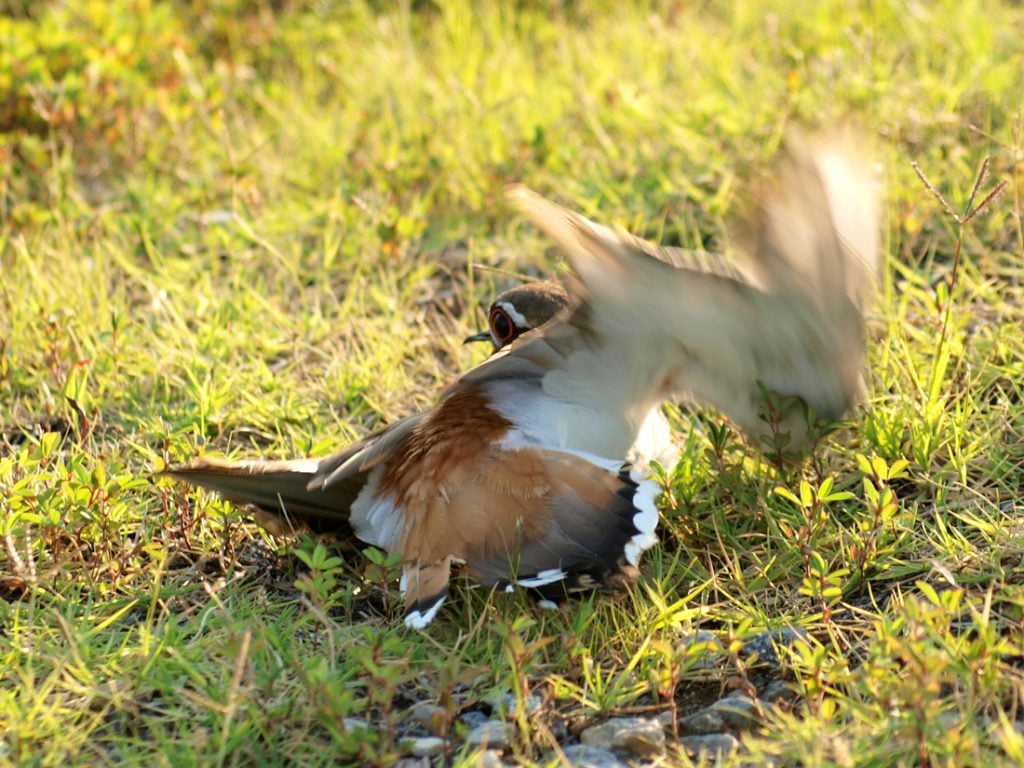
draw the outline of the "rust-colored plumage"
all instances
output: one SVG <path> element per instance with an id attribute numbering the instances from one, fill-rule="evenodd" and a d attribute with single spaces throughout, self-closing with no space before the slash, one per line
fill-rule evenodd
<path id="1" fill-rule="evenodd" d="M 421 504 L 451 482 L 446 479 L 449 474 L 461 472 L 464 466 L 474 464 L 486 451 L 490 443 L 501 438 L 511 425 L 510 421 L 492 409 L 486 396 L 477 389 L 460 389 L 444 399 L 417 424 L 394 449 L 388 460 L 380 485 L 380 492 L 394 495 L 397 503 L 402 505 Z"/>

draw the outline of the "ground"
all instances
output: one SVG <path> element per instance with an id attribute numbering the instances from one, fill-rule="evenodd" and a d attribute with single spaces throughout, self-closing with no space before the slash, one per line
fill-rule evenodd
<path id="1" fill-rule="evenodd" d="M 549 764 L 582 759 L 576 742 L 599 738 L 595 727 L 637 717 L 626 737 L 592 759 L 682 766 L 718 754 L 720 765 L 1018 765 L 1024 762 L 1024 320 L 1021 129 L 1024 8 L 995 2 L 766 3 L 444 2 L 399 3 L 232 0 L 71 2 L 15 0 L 0 7 L 0 765 L 234 765 Z M 709 411 L 671 411 L 682 460 L 663 474 L 661 544 L 644 559 L 642 579 L 623 599 L 586 598 L 557 613 L 461 582 L 428 632 L 403 628 L 393 563 L 353 543 L 271 538 L 235 507 L 153 475 L 168 463 L 207 453 L 237 457 L 319 455 L 432 402 L 439 388 L 486 353 L 460 345 L 496 289 L 562 268 L 559 256 L 504 203 L 504 185 L 518 180 L 593 217 L 673 245 L 717 248 L 749 182 L 770 162 L 788 122 L 814 127 L 855 119 L 875 141 L 885 189 L 884 273 L 871 323 L 865 401 L 800 464 L 780 469 Z M 705 709 L 722 700 L 747 718 Z"/>

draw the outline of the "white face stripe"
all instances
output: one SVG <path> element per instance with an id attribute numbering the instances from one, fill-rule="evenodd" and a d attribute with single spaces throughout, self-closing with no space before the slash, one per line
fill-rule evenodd
<path id="1" fill-rule="evenodd" d="M 494 306 L 505 311 L 512 320 L 518 330 L 523 331 L 531 329 L 525 317 L 520 313 L 516 309 L 511 303 L 503 301 L 501 302 L 496 302 Z"/>

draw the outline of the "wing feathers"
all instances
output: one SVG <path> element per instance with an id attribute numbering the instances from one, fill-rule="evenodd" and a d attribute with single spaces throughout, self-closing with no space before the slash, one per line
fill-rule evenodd
<path id="1" fill-rule="evenodd" d="M 318 467 L 316 474 L 311 480 L 311 486 L 323 488 L 346 483 L 350 478 L 361 477 L 390 456 L 397 446 L 402 443 L 415 428 L 426 414 L 420 413 L 402 419 L 375 432 L 336 454 L 323 460 Z"/>
<path id="2" fill-rule="evenodd" d="M 448 594 L 451 559 L 446 557 L 434 563 L 408 565 L 404 570 L 400 585 L 405 597 L 405 608 L 404 623 L 411 628 L 422 629 L 432 622 Z"/>
<path id="3" fill-rule="evenodd" d="M 760 385 L 785 396 L 800 396 L 818 414 L 836 419 L 851 405 L 858 391 L 864 348 L 862 311 L 871 294 L 878 257 L 878 195 L 867 165 L 843 142 L 806 139 L 794 134 L 783 153 L 771 186 L 766 186 L 754 211 L 740 226 L 744 265 L 733 273 L 718 266 L 711 271 L 658 258 L 659 248 L 593 223 L 519 187 L 509 193 L 530 219 L 565 251 L 581 281 L 568 287 L 574 308 L 566 323 L 550 325 L 510 346 L 509 358 L 537 359 L 556 350 L 565 363 L 544 376 L 544 390 L 562 401 L 584 405 L 607 420 L 628 420 L 638 404 L 648 406 L 668 396 L 681 396 L 716 406 L 755 438 L 767 429 L 759 416 Z M 510 359 L 492 370 L 501 377 L 516 367 Z M 477 381 L 489 378 L 486 362 L 474 374 Z M 794 448 L 805 431 L 793 425 Z M 607 455 L 618 455 L 594 445 L 582 447 Z"/>

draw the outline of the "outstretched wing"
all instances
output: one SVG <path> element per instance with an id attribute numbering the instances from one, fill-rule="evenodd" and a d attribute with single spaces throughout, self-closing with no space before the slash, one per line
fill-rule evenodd
<path id="1" fill-rule="evenodd" d="M 860 385 L 864 353 L 864 309 L 872 291 L 878 260 L 878 194 L 869 168 L 846 143 L 790 137 L 771 182 L 762 189 L 752 212 L 739 224 L 736 242 L 740 257 L 736 271 L 679 266 L 680 260 L 660 257 L 656 246 L 593 223 L 520 187 L 510 194 L 531 220 L 566 252 L 575 273 L 567 283 L 572 309 L 569 314 L 527 335 L 462 378 L 500 392 L 506 379 L 539 375 L 544 397 L 558 403 L 566 446 L 607 456 L 623 455 L 634 437 L 639 417 L 661 399 L 686 397 L 718 408 L 755 439 L 769 429 L 759 416 L 762 386 L 782 396 L 799 396 L 820 416 L 837 419 L 853 403 Z M 806 436 L 802 413 L 781 426 L 790 432 L 794 447 Z"/>

